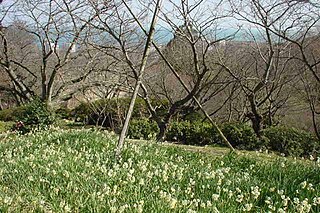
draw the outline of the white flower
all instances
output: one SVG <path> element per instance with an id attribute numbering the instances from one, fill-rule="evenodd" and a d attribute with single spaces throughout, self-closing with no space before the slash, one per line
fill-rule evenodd
<path id="1" fill-rule="evenodd" d="M 188 200 L 183 200 L 182 203 L 183 206 L 187 206 L 189 202 Z"/>
<path id="2" fill-rule="evenodd" d="M 170 201 L 170 209 L 174 209 L 176 207 L 177 201 L 176 199 L 172 198 Z"/>
<path id="3" fill-rule="evenodd" d="M 228 195 L 228 196 L 230 199 L 233 195 L 234 194 L 233 191 L 229 190 Z"/>
<path id="4" fill-rule="evenodd" d="M 13 200 L 11 197 L 7 196 L 6 196 L 3 201 L 5 203 L 3 204 L 10 205 L 11 205 L 11 204 Z"/>
<path id="5" fill-rule="evenodd" d="M 276 192 L 280 195 L 283 195 L 284 194 L 284 190 L 279 190 Z"/>
<path id="6" fill-rule="evenodd" d="M 141 178 L 139 182 L 139 185 L 145 185 L 145 182 L 143 178 Z"/>
<path id="7" fill-rule="evenodd" d="M 243 210 L 244 211 L 249 211 L 247 212 L 251 211 L 251 210 L 253 206 L 253 204 L 251 203 L 247 204 L 245 204 Z"/>
<path id="8" fill-rule="evenodd" d="M 320 205 L 320 197 L 316 197 L 314 198 L 313 199 L 313 205 Z"/>
<path id="9" fill-rule="evenodd" d="M 288 206 L 288 201 L 291 199 L 288 197 L 286 198 L 284 198 L 282 202 L 283 204 L 283 206 L 286 206 L 284 207 Z"/>
<path id="10" fill-rule="evenodd" d="M 296 196 L 293 200 L 294 204 L 299 204 L 300 203 L 299 198 L 296 198 Z"/>
<path id="11" fill-rule="evenodd" d="M 112 213 L 116 213 L 117 212 L 117 208 L 113 206 L 111 207 L 110 208 L 110 212 Z"/>
<path id="12" fill-rule="evenodd" d="M 220 195 L 218 194 L 213 194 L 212 197 L 213 200 L 216 201 L 219 199 Z"/>
<path id="13" fill-rule="evenodd" d="M 71 212 L 71 208 L 67 203 L 64 207 L 64 211 L 67 212 Z"/>
<path id="14" fill-rule="evenodd" d="M 127 162 L 126 161 L 123 165 L 124 170 L 125 169 L 129 168 L 129 166 Z"/>
<path id="15" fill-rule="evenodd" d="M 268 204 L 272 204 L 273 203 L 271 198 L 270 197 L 266 197 L 265 203 Z"/>
<path id="16" fill-rule="evenodd" d="M 309 183 L 307 187 L 307 190 L 314 191 L 316 189 L 313 188 L 313 184 Z"/>
<path id="17" fill-rule="evenodd" d="M 238 195 L 237 196 L 236 201 L 240 203 L 243 201 L 244 195 L 240 194 Z"/>
<path id="18" fill-rule="evenodd" d="M 307 186 L 307 182 L 305 181 L 304 181 L 300 184 L 302 189 L 303 189 Z"/>
<path id="19" fill-rule="evenodd" d="M 219 213 L 219 211 L 215 206 L 212 210 L 213 213 Z"/>
<path id="20" fill-rule="evenodd" d="M 144 202 L 143 200 L 139 202 L 137 206 L 137 209 L 138 213 L 142 213 L 143 212 L 143 208 Z"/>
<path id="21" fill-rule="evenodd" d="M 258 198 L 260 194 L 260 190 L 258 186 L 254 186 L 256 187 L 251 187 L 251 194 L 252 194 L 254 199 L 257 199 Z"/>
<path id="22" fill-rule="evenodd" d="M 65 176 L 67 178 L 71 177 L 70 176 L 68 171 L 64 170 L 63 172 L 63 176 Z"/>

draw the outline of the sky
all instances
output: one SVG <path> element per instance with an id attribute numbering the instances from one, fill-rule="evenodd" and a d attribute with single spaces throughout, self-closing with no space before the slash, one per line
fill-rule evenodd
<path id="1" fill-rule="evenodd" d="M 182 25 L 183 21 L 176 15 L 181 7 L 178 8 L 177 6 L 180 0 L 163 0 L 162 9 L 162 13 L 158 22 L 156 29 L 156 37 L 160 43 L 165 43 L 169 42 L 172 38 L 174 29 L 165 21 L 164 22 L 165 17 L 169 18 L 176 26 Z M 242 30 L 240 30 L 235 39 L 240 40 L 247 40 L 244 36 L 245 32 L 250 29 L 254 34 L 258 34 L 258 30 L 254 28 L 257 26 L 245 26 L 244 23 L 238 22 L 231 18 L 225 18 L 218 21 L 218 26 L 213 26 L 208 29 L 215 29 L 218 34 L 218 39 L 220 35 L 220 37 L 224 37 L 229 34 L 234 34 L 238 29 L 239 25 L 242 25 Z M 191 16 L 196 19 L 197 19 L 197 23 L 201 23 L 202 27 L 204 27 L 206 22 L 211 18 L 217 13 L 222 14 L 226 14 L 228 11 L 228 6 L 224 5 L 214 6 L 215 2 L 221 2 L 218 0 L 204 0 L 200 6 L 196 9 L 191 12 Z M 131 0 L 129 2 L 132 8 L 135 12 L 139 11 L 141 4 L 138 2 L 146 2 L 143 0 Z M 144 22 L 144 26 L 148 26 L 151 20 L 152 15 L 150 11 L 149 15 Z M 3 0 L 2 6 L 10 5 L 17 0 Z M 16 16 L 12 15 L 9 19 L 5 20 L 3 23 L 14 20 Z M 194 4 L 196 0 L 187 0 L 190 6 Z"/>

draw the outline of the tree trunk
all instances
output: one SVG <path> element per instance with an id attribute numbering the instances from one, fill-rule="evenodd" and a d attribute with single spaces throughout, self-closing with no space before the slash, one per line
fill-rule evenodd
<path id="1" fill-rule="evenodd" d="M 159 122 L 161 123 L 158 123 L 159 130 L 159 134 L 157 136 L 157 141 L 164 141 L 165 137 L 165 134 L 167 130 L 167 124 L 163 122 Z"/>
<path id="2" fill-rule="evenodd" d="M 261 134 L 262 124 L 261 126 L 262 121 L 262 117 L 259 115 L 255 115 L 251 113 L 246 116 L 248 116 L 252 123 L 252 127 L 254 131 L 258 138 L 262 137 L 261 136 Z"/>
<path id="3" fill-rule="evenodd" d="M 154 34 L 156 22 L 157 22 L 157 18 L 158 14 L 161 4 L 161 0 L 157 0 L 149 32 L 147 37 L 147 41 L 145 45 L 145 48 L 139 73 L 139 75 L 136 80 L 137 80 L 135 86 L 134 91 L 132 95 L 129 108 L 127 113 L 126 116 L 125 122 L 122 129 L 116 149 L 115 155 L 117 159 L 119 158 L 123 147 L 129 124 L 132 114 L 135 103 L 138 93 L 140 87 L 142 83 L 142 79 L 147 62 L 148 57 L 149 55 L 150 49 Z"/>
<path id="4" fill-rule="evenodd" d="M 157 121 L 157 122 L 159 129 L 160 130 L 158 135 L 157 136 L 157 141 L 164 141 L 165 139 L 166 134 L 167 130 L 169 124 L 173 114 L 172 114 L 169 112 L 163 121 Z"/>
<path id="5" fill-rule="evenodd" d="M 250 105 L 252 113 L 248 113 L 247 116 L 251 120 L 254 131 L 258 138 L 260 138 L 261 137 L 262 121 L 263 120 L 262 117 L 259 113 L 257 107 L 255 98 L 255 94 L 254 93 L 249 95 L 248 94 L 248 98 Z"/>

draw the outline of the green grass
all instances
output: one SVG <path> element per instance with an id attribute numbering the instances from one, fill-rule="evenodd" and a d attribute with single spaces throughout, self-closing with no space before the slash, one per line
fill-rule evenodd
<path id="1" fill-rule="evenodd" d="M 195 150 L 191 147 L 167 146 L 144 142 L 130 141 L 125 147 L 122 157 L 119 162 L 114 161 L 113 152 L 116 140 L 115 136 L 93 130 L 50 130 L 24 136 L 15 136 L 0 140 L 0 212 L 179 212 L 240 212 L 246 210 L 253 212 L 320 212 L 320 164 L 316 162 L 305 161 L 290 159 L 251 152 L 244 152 L 237 155 L 227 154 L 219 149 L 216 155 L 213 148 L 203 151 Z"/>
<path id="2" fill-rule="evenodd" d="M 0 133 L 6 132 L 10 130 L 13 126 L 15 123 L 16 122 L 8 122 L 0 121 Z"/>

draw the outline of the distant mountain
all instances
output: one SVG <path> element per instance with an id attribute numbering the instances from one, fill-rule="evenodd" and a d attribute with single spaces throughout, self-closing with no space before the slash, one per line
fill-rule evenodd
<path id="1" fill-rule="evenodd" d="M 226 38 L 228 37 L 233 40 L 240 41 L 252 41 L 254 36 L 256 40 L 264 40 L 257 29 L 251 29 L 251 35 L 249 35 L 248 30 L 242 29 L 238 30 L 229 28 L 229 29 L 225 28 L 225 29 L 221 28 L 216 32 L 208 32 L 208 36 L 211 40 L 215 38 L 217 39 Z M 174 33 L 172 29 L 161 28 L 157 29 L 156 28 L 155 39 L 159 44 L 164 45 L 168 43 L 173 39 L 174 35 Z"/>

